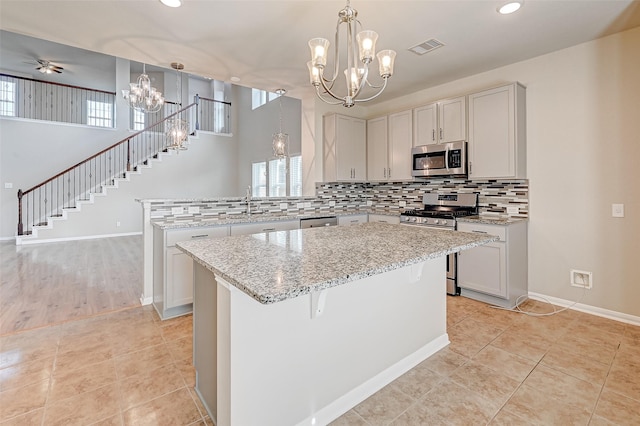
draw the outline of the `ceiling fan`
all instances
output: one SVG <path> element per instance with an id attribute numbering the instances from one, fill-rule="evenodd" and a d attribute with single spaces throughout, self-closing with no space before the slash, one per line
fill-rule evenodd
<path id="1" fill-rule="evenodd" d="M 44 74 L 61 73 L 64 68 L 53 64 L 48 61 L 39 59 L 36 60 L 39 65 L 39 66 L 35 69 Z"/>

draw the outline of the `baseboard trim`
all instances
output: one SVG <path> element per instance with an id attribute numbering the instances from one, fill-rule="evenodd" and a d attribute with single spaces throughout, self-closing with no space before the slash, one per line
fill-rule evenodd
<path id="1" fill-rule="evenodd" d="M 640 317 L 606 309 L 594 306 L 577 303 L 570 309 L 610 319 L 633 325 L 640 326 Z M 547 302 L 560 306 L 565 307 L 573 305 L 576 301 L 571 301 L 533 292 L 528 293 L 529 298 L 540 301 Z"/>
<path id="2" fill-rule="evenodd" d="M 144 294 L 141 294 L 140 301 L 141 305 L 143 305 L 143 306 L 152 304 L 153 300 L 153 297 L 145 297 Z"/>
<path id="3" fill-rule="evenodd" d="M 113 234 L 107 234 L 86 236 L 64 237 L 60 238 L 42 239 L 27 240 L 23 240 L 20 245 L 31 245 L 36 244 L 58 242 L 73 241 L 93 239 L 109 238 L 118 237 L 138 235 L 142 235 L 142 231 L 138 232 L 125 233 Z"/>
<path id="4" fill-rule="evenodd" d="M 0 237 L 0 241 L 15 241 L 15 237 Z"/>

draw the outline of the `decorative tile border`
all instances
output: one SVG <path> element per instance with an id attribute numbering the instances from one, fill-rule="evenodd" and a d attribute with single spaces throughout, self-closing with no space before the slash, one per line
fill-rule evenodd
<path id="1" fill-rule="evenodd" d="M 529 191 L 528 180 L 494 180 L 436 179 L 421 181 L 354 183 L 337 182 L 316 184 L 316 196 L 293 198 L 288 197 L 270 198 L 255 198 L 250 201 L 252 214 L 288 215 L 357 212 L 399 213 L 407 209 L 422 208 L 422 197 L 427 192 L 448 193 L 479 193 L 479 210 L 481 215 L 498 218 L 527 218 L 529 210 Z M 150 203 L 151 220 L 186 217 L 201 218 L 229 218 L 246 212 L 247 204 L 241 196 L 227 198 L 171 200 L 139 200 Z"/>

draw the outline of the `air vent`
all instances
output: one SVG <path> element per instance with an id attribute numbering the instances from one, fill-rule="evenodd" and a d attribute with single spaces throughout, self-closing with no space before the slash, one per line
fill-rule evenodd
<path id="1" fill-rule="evenodd" d="M 440 47 L 444 46 L 444 44 L 438 40 L 433 38 L 407 49 L 410 51 L 418 55 L 422 55 L 434 50 Z"/>

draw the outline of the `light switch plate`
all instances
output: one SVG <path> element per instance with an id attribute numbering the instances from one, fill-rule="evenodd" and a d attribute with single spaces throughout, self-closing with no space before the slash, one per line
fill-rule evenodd
<path id="1" fill-rule="evenodd" d="M 171 210 L 172 215 L 176 215 L 183 214 L 184 210 L 183 207 L 172 207 Z"/>
<path id="2" fill-rule="evenodd" d="M 507 206 L 507 214 L 518 214 L 519 212 L 519 208 L 516 206 Z"/>
<path id="3" fill-rule="evenodd" d="M 403 201 L 399 201 L 399 207 L 406 207 L 406 201 L 402 200 Z"/>
<path id="4" fill-rule="evenodd" d="M 617 217 L 621 218 L 624 217 L 624 204 L 612 204 L 612 217 Z"/>
<path id="5" fill-rule="evenodd" d="M 11 183 L 6 182 L 4 185 L 4 188 L 7 189 L 11 189 L 13 188 L 13 184 Z"/>
<path id="6" fill-rule="evenodd" d="M 331 200 L 330 202 L 329 200 L 329 206 L 331 207 L 335 207 L 335 203 L 336 205 L 335 201 Z"/>

